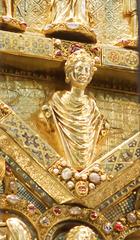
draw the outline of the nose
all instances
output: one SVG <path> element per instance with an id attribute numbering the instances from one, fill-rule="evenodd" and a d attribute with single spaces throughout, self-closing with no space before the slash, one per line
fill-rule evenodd
<path id="1" fill-rule="evenodd" d="M 84 67 L 81 72 L 81 73 L 86 74 L 86 69 Z"/>

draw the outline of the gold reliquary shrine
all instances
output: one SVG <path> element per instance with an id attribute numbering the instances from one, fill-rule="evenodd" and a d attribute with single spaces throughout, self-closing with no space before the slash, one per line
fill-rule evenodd
<path id="1" fill-rule="evenodd" d="M 140 240 L 140 111 L 138 85 L 138 68 L 139 64 L 138 41 L 138 13 L 136 0 L 6 0 L 0 0 L 0 240 L 136 240 Z"/>

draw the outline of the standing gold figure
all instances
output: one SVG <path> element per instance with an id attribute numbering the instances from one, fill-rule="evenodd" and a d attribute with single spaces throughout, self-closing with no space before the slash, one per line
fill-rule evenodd
<path id="1" fill-rule="evenodd" d="M 89 23 L 88 18 L 87 7 L 86 0 L 63 0 L 65 1 L 59 0 L 52 0 L 51 7 L 51 22 L 56 24 L 60 23 L 71 22 L 76 22 L 87 25 Z"/>
<path id="2" fill-rule="evenodd" d="M 137 38 L 138 34 L 138 23 L 137 8 L 137 4 L 136 0 L 123 0 L 123 12 L 124 16 L 129 18 L 130 26 L 132 35 L 132 39 L 133 37 L 134 39 Z"/>
<path id="3" fill-rule="evenodd" d="M 101 131 L 104 127 L 105 122 L 103 117 L 98 108 L 94 99 L 85 94 L 85 89 L 92 79 L 94 72 L 97 69 L 94 67 L 95 63 L 94 59 L 84 50 L 82 49 L 77 51 L 70 55 L 65 65 L 66 78 L 66 82 L 71 84 L 71 91 L 59 91 L 54 94 L 50 102 L 49 106 L 46 107 L 46 113 L 44 110 L 44 114 L 49 122 L 49 118 L 51 125 L 53 121 L 58 136 L 60 146 L 63 146 L 65 158 L 72 167 L 78 170 L 82 170 L 88 166 L 94 161 L 95 157 L 95 149 L 100 136 Z M 50 118 L 50 112 L 52 113 Z"/>
<path id="4" fill-rule="evenodd" d="M 88 7 L 87 0 L 51 0 L 49 12 L 47 20 L 47 23 L 43 31 L 47 37 L 48 36 L 64 39 L 73 40 L 81 42 L 92 42 L 96 43 L 97 42 L 96 35 L 90 25 L 91 19 L 90 14 L 88 10 Z"/>
<path id="5" fill-rule="evenodd" d="M 2 0 L 3 12 L 2 21 L 3 19 L 3 24 L 4 24 L 8 25 L 6 27 L 8 28 L 9 26 L 9 28 L 21 31 L 25 31 L 26 27 L 26 23 L 23 21 L 18 20 L 15 18 L 14 18 L 17 5 L 18 5 L 21 0 Z"/>
<path id="6" fill-rule="evenodd" d="M 4 15 L 8 17 L 13 18 L 14 14 L 14 9 L 15 11 L 14 6 L 14 1 L 12 0 L 1 0 L 3 1 L 4 11 Z"/>

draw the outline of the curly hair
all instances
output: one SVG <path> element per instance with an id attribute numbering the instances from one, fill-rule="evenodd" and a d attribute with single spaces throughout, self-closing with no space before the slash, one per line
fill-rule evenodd
<path id="1" fill-rule="evenodd" d="M 94 59 L 89 53 L 87 53 L 85 49 L 78 49 L 78 50 L 71 54 L 68 58 L 65 64 L 65 68 L 66 78 L 66 83 L 69 83 L 70 81 L 70 80 L 69 76 L 72 71 L 73 71 L 74 67 L 77 62 L 82 61 L 86 66 L 86 64 L 91 66 L 91 75 L 93 75 L 94 71 L 95 60 Z"/>

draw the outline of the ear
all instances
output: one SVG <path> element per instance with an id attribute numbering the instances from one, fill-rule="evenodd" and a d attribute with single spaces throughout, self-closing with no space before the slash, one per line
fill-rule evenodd
<path id="1" fill-rule="evenodd" d="M 65 82 L 68 83 L 70 82 L 70 80 L 67 74 L 66 75 Z"/>

